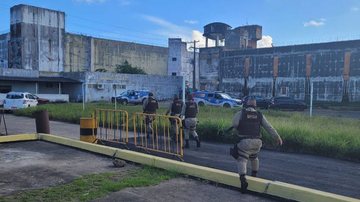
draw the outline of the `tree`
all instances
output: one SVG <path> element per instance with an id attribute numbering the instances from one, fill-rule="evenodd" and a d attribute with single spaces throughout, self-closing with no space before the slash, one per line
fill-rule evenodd
<path id="1" fill-rule="evenodd" d="M 117 73 L 134 74 L 148 74 L 145 71 L 137 67 L 132 67 L 131 64 L 130 65 L 126 59 L 125 62 L 121 65 L 116 65 L 116 67 L 115 72 Z"/>

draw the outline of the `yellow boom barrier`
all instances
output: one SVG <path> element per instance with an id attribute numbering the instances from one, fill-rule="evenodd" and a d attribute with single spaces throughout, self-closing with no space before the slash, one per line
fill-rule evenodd
<path id="1" fill-rule="evenodd" d="M 134 145 L 138 148 L 141 148 L 147 151 L 152 151 L 158 153 L 167 154 L 179 157 L 181 160 L 183 157 L 183 136 L 182 123 L 180 118 L 175 116 L 170 116 L 157 114 L 135 113 L 133 115 L 133 123 L 134 135 L 132 140 Z"/>

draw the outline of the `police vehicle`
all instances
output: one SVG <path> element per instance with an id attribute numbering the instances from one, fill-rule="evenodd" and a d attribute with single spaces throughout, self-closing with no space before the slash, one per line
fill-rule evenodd
<path id="1" fill-rule="evenodd" d="M 149 90 L 128 90 L 115 97 L 112 97 L 112 102 L 115 102 L 115 100 L 119 103 L 121 103 L 125 105 L 130 103 L 133 104 L 141 104 L 148 98 Z"/>
<path id="2" fill-rule="evenodd" d="M 202 91 L 198 91 L 193 93 L 192 93 L 194 100 L 199 106 L 209 105 L 210 106 L 218 106 L 227 108 L 240 107 L 242 103 L 240 99 L 236 99 L 232 98 L 228 94 L 221 92 L 214 92 Z"/>

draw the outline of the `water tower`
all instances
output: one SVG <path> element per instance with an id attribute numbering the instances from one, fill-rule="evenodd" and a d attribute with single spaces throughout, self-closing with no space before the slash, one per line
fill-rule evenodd
<path id="1" fill-rule="evenodd" d="M 203 36 L 206 37 L 206 47 L 208 47 L 208 39 L 216 40 L 215 41 L 215 45 L 216 47 L 219 46 L 219 41 L 225 39 L 225 36 L 228 30 L 231 30 L 231 26 L 230 26 L 227 24 L 219 22 L 213 22 L 215 23 L 211 23 L 204 26 L 204 32 Z"/>

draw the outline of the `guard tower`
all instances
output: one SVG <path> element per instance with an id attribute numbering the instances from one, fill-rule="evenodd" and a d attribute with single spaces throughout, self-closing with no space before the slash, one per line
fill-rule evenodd
<path id="1" fill-rule="evenodd" d="M 206 49 L 208 46 L 208 39 L 216 40 L 215 41 L 215 46 L 218 47 L 219 45 L 219 41 L 225 39 L 225 36 L 228 31 L 231 30 L 231 26 L 230 26 L 227 24 L 219 22 L 213 22 L 215 23 L 211 23 L 204 26 L 204 32 L 203 36 L 206 37 Z"/>

